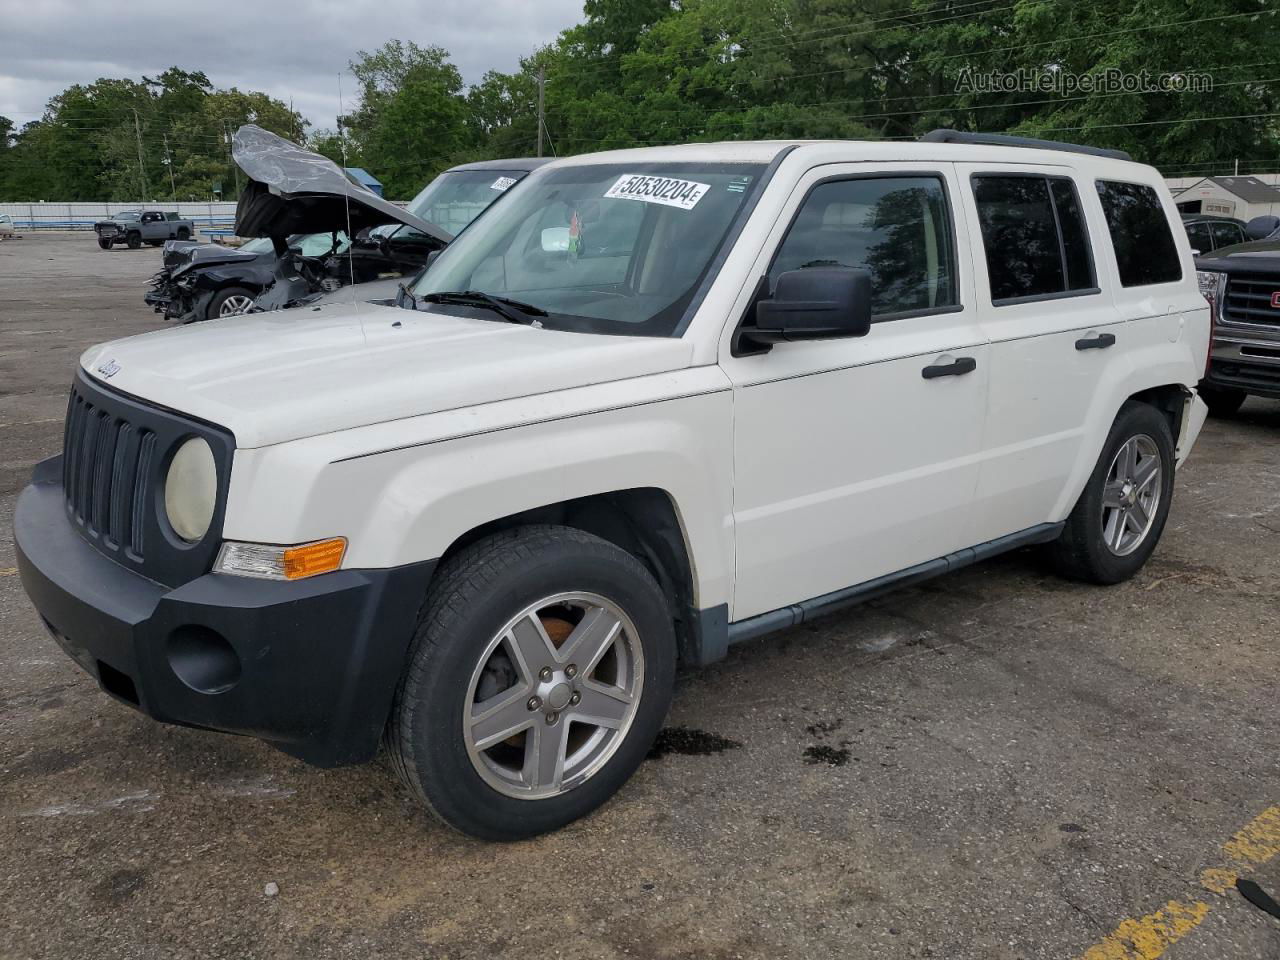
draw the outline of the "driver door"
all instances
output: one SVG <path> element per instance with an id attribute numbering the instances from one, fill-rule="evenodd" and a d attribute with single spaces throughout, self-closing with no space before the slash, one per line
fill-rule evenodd
<path id="1" fill-rule="evenodd" d="M 738 554 L 731 620 L 740 620 L 913 567 L 970 545 L 969 511 L 975 494 L 987 398 L 988 346 L 975 318 L 969 245 L 954 202 L 959 188 L 950 164 L 902 164 L 872 172 L 862 163 L 815 168 L 799 183 L 752 272 L 773 287 L 782 271 L 832 264 L 865 268 L 871 273 L 873 324 L 866 337 L 776 344 L 768 353 L 734 357 L 729 335 L 722 344 L 721 363 L 732 382 L 734 397 L 734 519 Z"/>

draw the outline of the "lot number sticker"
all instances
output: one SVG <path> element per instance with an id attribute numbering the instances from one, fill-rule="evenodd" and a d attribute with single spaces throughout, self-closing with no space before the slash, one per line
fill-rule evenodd
<path id="1" fill-rule="evenodd" d="M 705 183 L 648 175 L 628 174 L 621 176 L 609 189 L 603 197 L 635 200 L 692 210 L 711 186 Z"/>
<path id="2" fill-rule="evenodd" d="M 500 176 L 489 186 L 492 190 L 505 191 L 517 182 L 515 178 L 504 176 Z"/>

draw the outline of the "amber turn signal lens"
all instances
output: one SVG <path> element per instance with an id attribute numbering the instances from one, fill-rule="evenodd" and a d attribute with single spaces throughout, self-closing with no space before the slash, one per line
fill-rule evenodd
<path id="1" fill-rule="evenodd" d="M 346 538 L 334 538 L 285 549 L 282 555 L 282 566 L 285 579 L 294 580 L 329 572 L 339 569 L 347 546 Z"/>

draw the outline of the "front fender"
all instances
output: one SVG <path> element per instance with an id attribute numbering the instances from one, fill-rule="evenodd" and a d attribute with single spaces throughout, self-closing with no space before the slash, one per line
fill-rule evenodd
<path id="1" fill-rule="evenodd" d="M 340 535 L 350 540 L 344 567 L 389 567 L 438 558 L 463 535 L 481 525 L 535 508 L 589 496 L 637 488 L 657 488 L 669 495 L 681 525 L 693 573 L 696 605 L 705 608 L 726 602 L 730 596 L 733 552 L 731 499 L 732 397 L 718 368 L 707 367 L 646 380 L 669 391 L 667 397 L 600 409 L 609 392 L 638 392 L 634 380 L 565 392 L 576 397 L 530 398 L 414 419 L 442 419 L 456 430 L 471 422 L 467 433 L 405 444 L 404 438 L 432 436 L 423 426 L 379 426 L 237 452 L 230 487 L 225 534 L 228 539 L 291 544 Z M 494 416 L 519 416 L 523 406 L 526 418 L 542 412 L 542 419 L 487 427 Z M 396 433 L 403 439 L 399 447 L 370 448 L 371 441 L 386 445 Z M 672 397 L 668 388 L 683 380 L 681 395 Z M 552 406 L 560 406 L 559 415 L 546 416 Z"/>

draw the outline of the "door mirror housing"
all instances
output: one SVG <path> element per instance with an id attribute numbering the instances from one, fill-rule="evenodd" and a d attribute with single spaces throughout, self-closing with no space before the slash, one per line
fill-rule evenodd
<path id="1" fill-rule="evenodd" d="M 871 286 L 869 273 L 863 269 L 844 267 L 811 267 L 785 272 L 778 277 L 773 298 L 758 300 L 755 310 L 755 325 L 741 328 L 742 339 L 757 344 L 768 345 L 781 342 L 865 336 L 871 329 Z"/>

